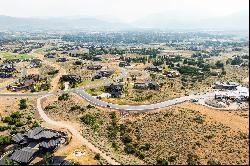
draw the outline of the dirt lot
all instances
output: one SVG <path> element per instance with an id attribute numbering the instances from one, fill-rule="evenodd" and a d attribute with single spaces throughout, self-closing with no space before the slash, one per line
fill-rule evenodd
<path id="1" fill-rule="evenodd" d="M 35 105 L 36 101 L 36 97 L 17 97 L 1 96 L 0 99 L 0 115 L 3 116 L 7 115 L 11 113 L 19 110 L 19 103 L 21 99 L 27 99 L 27 103 L 28 107 L 32 108 L 33 110 L 34 111 L 36 107 Z M 31 109 L 30 111 L 32 111 Z"/>

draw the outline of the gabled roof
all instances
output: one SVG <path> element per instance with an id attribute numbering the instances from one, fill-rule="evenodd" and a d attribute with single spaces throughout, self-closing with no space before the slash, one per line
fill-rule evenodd
<path id="1" fill-rule="evenodd" d="M 40 127 L 36 127 L 36 128 L 31 130 L 27 133 L 27 137 L 31 139 L 35 139 L 37 140 L 42 138 L 46 138 L 47 139 L 60 137 L 60 134 L 55 132 L 53 132 L 49 130 L 45 130 L 44 128 Z"/>
<path id="2" fill-rule="evenodd" d="M 19 163 L 28 163 L 35 157 L 35 153 L 38 152 L 38 149 L 33 149 L 28 147 L 24 147 L 24 148 L 16 150 L 10 155 L 9 159 L 12 160 L 13 160 Z"/>
<path id="3" fill-rule="evenodd" d="M 18 133 L 12 137 L 12 140 L 16 143 L 25 143 L 27 139 L 23 136 L 26 136 L 20 133 Z"/>
<path id="4" fill-rule="evenodd" d="M 36 135 L 44 129 L 41 127 L 37 127 L 33 129 L 28 131 L 26 135 L 30 138 L 34 137 Z"/>
<path id="5" fill-rule="evenodd" d="M 57 144 L 60 144 L 60 140 L 62 139 L 59 138 L 57 139 L 53 139 L 48 141 L 44 141 L 39 144 L 39 147 L 42 147 L 48 149 L 53 148 L 59 145 Z"/>

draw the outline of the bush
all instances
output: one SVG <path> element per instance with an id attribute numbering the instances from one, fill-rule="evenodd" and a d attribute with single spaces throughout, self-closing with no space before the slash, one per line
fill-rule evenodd
<path id="1" fill-rule="evenodd" d="M 55 105 L 49 105 L 45 107 L 45 110 L 48 110 L 53 109 L 58 107 Z"/>
<path id="2" fill-rule="evenodd" d="M 182 66 L 178 69 L 181 74 L 194 75 L 198 75 L 198 70 L 199 72 L 198 68 L 193 67 L 189 66 Z"/>
<path id="3" fill-rule="evenodd" d="M 147 143 L 143 145 L 139 148 L 146 151 L 148 151 L 150 148 L 150 144 Z"/>
<path id="4" fill-rule="evenodd" d="M 0 136 L 0 145 L 3 146 L 9 145 L 11 142 L 11 137 L 9 136 Z"/>
<path id="5" fill-rule="evenodd" d="M 63 94 L 59 96 L 58 99 L 58 100 L 62 101 L 60 100 L 64 100 L 64 101 L 69 99 L 69 95 L 67 94 Z"/>
<path id="6" fill-rule="evenodd" d="M 166 159 L 162 159 L 160 158 L 158 159 L 157 160 L 157 165 L 168 165 L 168 161 Z"/>
<path id="7" fill-rule="evenodd" d="M 207 165 L 220 165 L 222 164 L 218 161 L 211 159 L 209 161 L 208 159 Z"/>
<path id="8" fill-rule="evenodd" d="M 136 150 L 134 146 L 130 143 L 129 143 L 125 145 L 124 151 L 128 154 L 134 154 Z"/>
<path id="9" fill-rule="evenodd" d="M 122 142 L 125 144 L 131 143 L 132 142 L 132 138 L 130 137 L 128 133 L 126 133 L 122 138 Z"/>
<path id="10" fill-rule="evenodd" d="M 188 165 L 198 165 L 199 164 L 198 160 L 198 156 L 190 154 L 188 154 L 187 157 L 188 157 L 187 162 Z"/>
<path id="11" fill-rule="evenodd" d="M 96 122 L 96 118 L 93 116 L 89 114 L 87 114 L 85 115 L 80 118 L 81 122 L 82 122 L 87 125 L 93 126 Z"/>
<path id="12" fill-rule="evenodd" d="M 100 160 L 101 157 L 99 153 L 97 153 L 94 158 L 96 160 Z"/>
<path id="13" fill-rule="evenodd" d="M 75 105 L 71 107 L 70 110 L 71 111 L 77 110 L 82 108 L 78 105 Z"/>
<path id="14" fill-rule="evenodd" d="M 58 70 L 51 70 L 53 71 L 49 71 L 48 74 L 49 75 L 54 75 L 58 73 L 60 71 Z"/>
<path id="15" fill-rule="evenodd" d="M 26 99 L 22 99 L 20 100 L 19 109 L 22 110 L 27 108 L 27 106 Z"/>
<path id="16" fill-rule="evenodd" d="M 95 106 L 93 106 L 90 104 L 88 104 L 87 107 L 88 109 L 95 108 Z"/>
<path id="17" fill-rule="evenodd" d="M 199 115 L 195 117 L 194 120 L 195 121 L 198 123 L 203 123 L 204 121 L 203 117 Z"/>
<path id="18" fill-rule="evenodd" d="M 118 146 L 116 142 L 112 142 L 112 146 L 116 151 L 118 148 Z"/>
<path id="19" fill-rule="evenodd" d="M 145 158 L 145 154 L 142 152 L 138 150 L 136 152 L 136 157 L 137 155 L 139 159 L 143 160 Z"/>
<path id="20" fill-rule="evenodd" d="M 5 117 L 3 121 L 6 123 L 8 123 L 10 125 L 14 125 L 18 122 L 20 122 L 21 114 L 18 112 L 14 112 L 9 116 Z"/>
<path id="21" fill-rule="evenodd" d="M 32 128 L 35 127 L 39 127 L 41 125 L 36 121 L 35 121 L 32 126 Z"/>

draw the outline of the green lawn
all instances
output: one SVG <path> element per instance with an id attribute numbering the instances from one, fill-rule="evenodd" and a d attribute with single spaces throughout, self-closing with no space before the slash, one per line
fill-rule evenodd
<path id="1" fill-rule="evenodd" d="M 15 58 L 24 59 L 30 59 L 31 58 L 32 59 L 34 57 L 28 54 L 19 54 L 8 52 L 4 52 L 0 51 L 0 58 L 7 59 L 17 59 Z"/>
<path id="2" fill-rule="evenodd" d="M 42 54 L 46 52 L 47 48 L 46 48 L 42 47 L 44 48 L 39 48 L 35 50 L 34 49 L 34 53 L 37 53 Z"/>

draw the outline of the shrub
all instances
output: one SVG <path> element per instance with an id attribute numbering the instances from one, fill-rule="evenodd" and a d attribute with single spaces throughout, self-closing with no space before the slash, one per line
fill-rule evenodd
<path id="1" fill-rule="evenodd" d="M 137 155 L 139 159 L 143 160 L 145 158 L 145 154 L 142 152 L 138 150 L 136 150 L 136 157 Z"/>
<path id="2" fill-rule="evenodd" d="M 127 143 L 125 146 L 124 151 L 128 154 L 134 154 L 136 150 L 134 146 L 130 143 Z"/>
<path id="3" fill-rule="evenodd" d="M 64 100 L 68 100 L 69 99 L 69 95 L 66 93 L 67 94 L 63 94 L 58 97 L 58 100 L 61 100 L 59 101 Z"/>
<path id="4" fill-rule="evenodd" d="M 208 159 L 207 165 L 220 165 L 222 164 L 218 161 L 211 159 L 209 161 Z"/>
<path id="5" fill-rule="evenodd" d="M 60 71 L 58 70 L 51 70 L 53 71 L 49 71 L 48 74 L 49 75 L 54 75 L 58 73 Z"/>
<path id="6" fill-rule="evenodd" d="M 195 117 L 194 120 L 195 121 L 198 123 L 203 123 L 204 121 L 203 117 L 199 115 Z"/>
<path id="7" fill-rule="evenodd" d="M 19 112 L 14 112 L 9 116 L 5 117 L 3 121 L 9 124 L 10 125 L 14 125 L 18 122 L 20 121 L 21 115 Z"/>
<path id="8" fill-rule="evenodd" d="M 8 145 L 11 143 L 11 137 L 9 136 L 0 136 L 0 144 L 1 146 Z"/>
<path id="9" fill-rule="evenodd" d="M 112 146 L 116 151 L 118 148 L 118 146 L 116 142 L 112 142 Z"/>
<path id="10" fill-rule="evenodd" d="M 157 165 L 168 165 L 168 161 L 165 159 L 158 158 L 157 161 Z"/>
<path id="11" fill-rule="evenodd" d="M 150 149 L 150 145 L 151 144 L 147 143 L 143 145 L 139 148 L 146 151 L 148 151 Z"/>
<path id="12" fill-rule="evenodd" d="M 97 153 L 94 158 L 96 160 L 100 160 L 101 157 L 99 153 Z"/>
<path id="13" fill-rule="evenodd" d="M 132 142 L 132 138 L 130 137 L 128 133 L 124 134 L 124 136 L 122 138 L 122 142 L 125 144 L 131 143 Z"/>
<path id="14" fill-rule="evenodd" d="M 88 104 L 87 107 L 88 109 L 95 108 L 95 106 L 93 106 L 90 104 Z"/>
<path id="15" fill-rule="evenodd" d="M 96 122 L 96 118 L 93 116 L 89 114 L 87 114 L 85 115 L 80 118 L 81 122 L 82 122 L 87 125 L 93 126 Z"/>
<path id="16" fill-rule="evenodd" d="M 199 164 L 198 160 L 198 156 L 192 154 L 188 154 L 187 157 L 188 157 L 187 162 L 188 165 L 195 165 Z"/>
<path id="17" fill-rule="evenodd" d="M 45 107 L 45 110 L 48 110 L 53 109 L 58 107 L 55 105 L 49 105 Z"/>
<path id="18" fill-rule="evenodd" d="M 71 107 L 70 110 L 71 111 L 77 110 L 82 108 L 78 105 L 75 105 Z"/>
<path id="19" fill-rule="evenodd" d="M 19 109 L 22 110 L 27 108 L 27 106 L 26 99 L 21 99 L 19 105 Z"/>
<path id="20" fill-rule="evenodd" d="M 35 121 L 32 126 L 32 128 L 35 127 L 39 127 L 41 125 L 36 121 Z"/>

